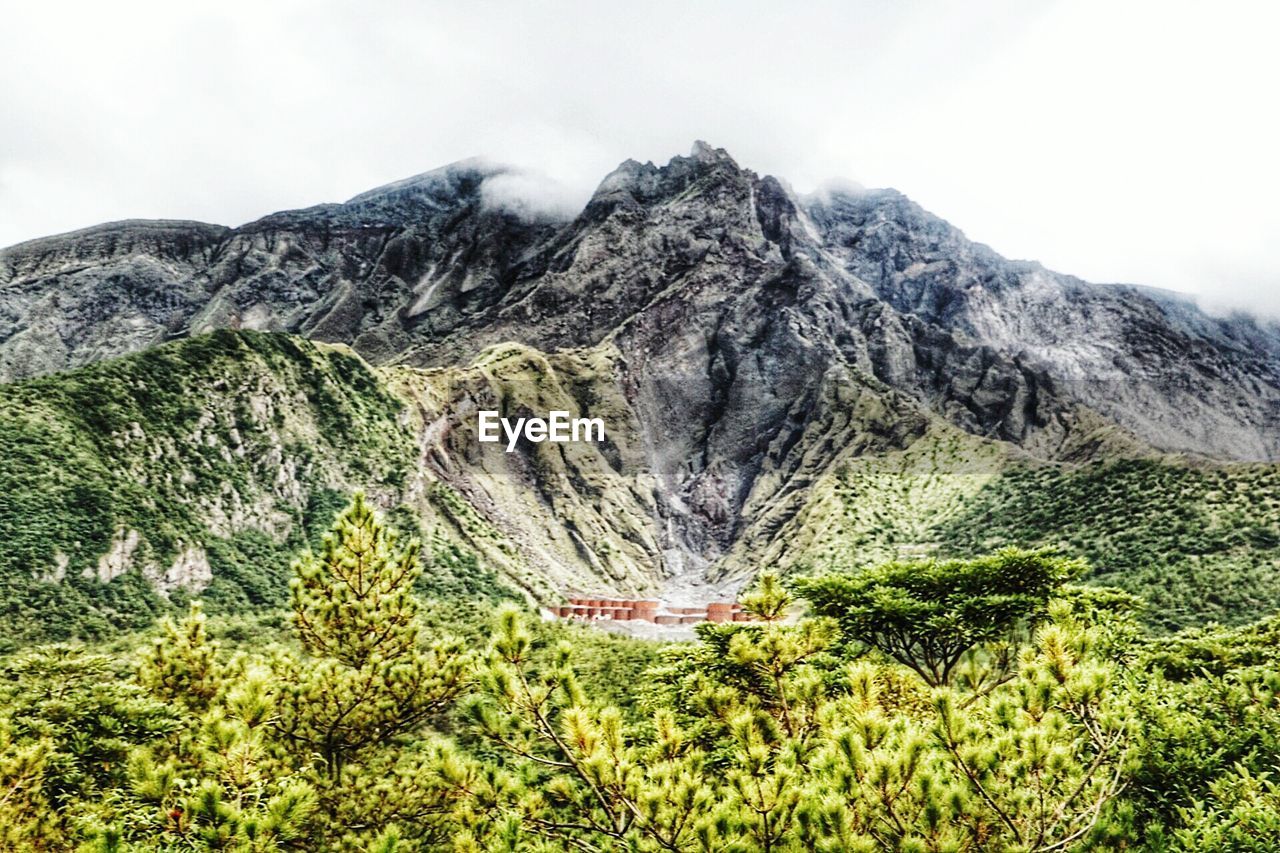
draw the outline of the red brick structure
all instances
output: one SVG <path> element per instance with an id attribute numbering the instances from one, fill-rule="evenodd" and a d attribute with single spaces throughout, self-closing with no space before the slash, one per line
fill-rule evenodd
<path id="1" fill-rule="evenodd" d="M 577 597 L 568 597 L 568 603 L 550 608 L 555 615 L 560 618 L 587 621 L 602 619 L 620 621 L 640 620 L 662 625 L 689 625 L 707 621 L 715 623 L 749 621 L 752 617 L 744 611 L 738 602 L 711 602 L 704 605 L 666 605 L 655 599 L 612 599 Z"/>
<path id="2" fill-rule="evenodd" d="M 708 604 L 706 614 L 707 620 L 716 623 L 731 621 L 733 612 L 733 607 L 732 603 L 726 602 L 713 602 Z"/>

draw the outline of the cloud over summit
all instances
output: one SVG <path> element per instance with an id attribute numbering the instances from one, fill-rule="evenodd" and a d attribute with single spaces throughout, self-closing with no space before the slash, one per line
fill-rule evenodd
<path id="1" fill-rule="evenodd" d="M 651 3 L 639 15 L 633 5 L 560 3 L 512 5 L 391 2 L 374 13 L 338 2 L 252 4 L 241 0 L 200 8 L 129 0 L 109 6 L 23 4 L 8 10 L 0 39 L 0 245 L 114 219 L 163 216 L 239 224 L 275 210 L 333 201 L 476 154 L 521 167 L 487 187 L 487 199 L 528 216 L 559 216 L 587 199 L 603 176 L 626 158 L 664 162 L 699 137 L 724 147 L 744 166 L 785 179 L 802 193 L 833 177 L 897 188 L 1004 255 L 1034 259 L 1092 280 L 1138 282 L 1280 313 L 1280 261 L 1271 250 L 1280 236 L 1280 118 L 1269 108 L 1280 60 L 1270 41 L 1280 15 L 1270 4 L 1040 3 L 988 0 L 958 8 L 919 3 Z"/>

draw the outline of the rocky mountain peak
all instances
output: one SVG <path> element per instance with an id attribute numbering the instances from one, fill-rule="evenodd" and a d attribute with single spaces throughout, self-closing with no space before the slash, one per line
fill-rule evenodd
<path id="1" fill-rule="evenodd" d="M 125 223 L 37 241 L 0 252 L 0 378 L 29 376 L 142 349 L 164 340 L 225 327 L 289 332 L 350 345 L 371 361 L 441 366 L 467 361 L 488 346 L 513 341 L 547 351 L 616 342 L 632 370 L 709 378 L 689 386 L 713 401 L 712 409 L 688 408 L 706 422 L 688 434 L 711 434 L 727 400 L 739 393 L 744 426 L 766 408 L 772 424 L 830 369 L 856 369 L 919 401 L 966 429 L 1024 441 L 1072 405 L 1088 405 L 1159 447 L 1247 459 L 1280 457 L 1280 329 L 1243 318 L 1220 319 L 1136 289 L 1092 285 L 1028 262 L 1009 261 L 896 191 L 839 185 L 800 199 L 779 180 L 744 169 L 725 151 L 700 141 L 662 166 L 628 160 L 606 176 L 579 215 L 541 216 L 486 200 L 486 189 L 518 176 L 512 168 L 481 159 L 466 160 L 359 194 L 346 202 L 275 214 L 234 230 L 194 223 Z M 779 395 L 734 392 L 734 382 L 791 389 Z"/>
<path id="2" fill-rule="evenodd" d="M 512 167 L 481 157 L 472 157 L 417 175 L 390 183 L 356 195 L 342 205 L 345 209 L 363 211 L 398 209 L 422 212 L 456 206 L 462 202 L 476 199 L 485 180 L 514 171 Z"/>
<path id="3" fill-rule="evenodd" d="M 601 182 L 584 212 L 588 218 L 597 220 L 616 208 L 660 203 L 695 188 L 704 191 L 725 184 L 744 186 L 754 181 L 756 177 L 754 173 L 741 168 L 725 150 L 713 148 L 705 142 L 696 141 L 689 156 L 673 156 L 665 166 L 657 166 L 651 161 L 643 163 L 629 159 L 623 162 Z"/>
<path id="4" fill-rule="evenodd" d="M 703 140 L 695 140 L 691 148 L 690 158 L 702 162 L 713 163 L 726 161 L 736 166 L 737 164 L 724 148 L 715 148 Z"/>

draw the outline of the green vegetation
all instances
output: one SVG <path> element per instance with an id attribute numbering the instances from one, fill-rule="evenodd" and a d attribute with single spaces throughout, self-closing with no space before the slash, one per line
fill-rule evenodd
<path id="1" fill-rule="evenodd" d="M 1270 774 L 1280 756 L 1280 630 L 1272 619 L 1246 628 L 1215 627 L 1153 640 L 1142 633 L 1131 595 L 1069 584 L 1084 567 L 1050 552 L 1007 550 L 975 560 L 932 561 L 917 577 L 900 564 L 794 583 L 811 613 L 770 573 L 742 599 L 757 621 L 700 625 L 698 641 L 657 648 L 568 626 L 543 626 L 509 603 L 492 619 L 488 642 L 448 604 L 425 608 L 414 591 L 421 570 L 418 542 L 398 539 L 359 496 L 292 566 L 290 625 L 254 626 L 223 619 L 216 631 L 196 605 L 182 621 L 168 619 L 133 653 L 62 644 L 28 649 L 0 660 L 0 846 L 7 850 L 148 853 L 163 851 L 772 851 L 1266 851 L 1280 832 L 1280 791 Z M 954 664 L 929 665 L 922 650 Z"/>
<path id="2" fill-rule="evenodd" d="M 902 450 L 845 459 L 817 481 L 805 506 L 765 543 L 755 543 L 762 562 L 792 573 L 853 570 L 892 560 L 972 555 L 1005 547 L 1038 548 L 1048 546 L 1087 560 L 1094 568 L 1088 582 L 1119 587 L 1145 599 L 1144 617 L 1150 626 L 1167 631 L 1214 622 L 1239 626 L 1280 609 L 1280 465 L 1217 463 L 1173 457 L 1102 459 L 1081 464 L 1051 463 L 1027 459 L 1005 445 L 971 436 L 945 424 L 933 423 L 927 433 Z M 749 548 L 741 550 L 741 560 L 752 556 Z"/>
<path id="3" fill-rule="evenodd" d="M 1169 630 L 1213 621 L 1239 625 L 1280 609 L 1280 467 L 1273 465 L 1189 465 L 1163 460 L 1141 459 L 1095 463 L 1080 468 L 1012 467 L 975 494 L 962 513 L 938 528 L 937 537 L 952 554 L 974 553 L 1009 544 L 1027 547 L 1053 544 L 1091 561 L 1096 582 L 1118 586 L 1145 598 L 1150 624 Z"/>
<path id="4" fill-rule="evenodd" d="M 1011 656 L 1030 625 L 1041 616 L 1050 596 L 1083 570 L 1083 565 L 1043 553 L 1006 550 L 985 558 L 939 562 L 935 560 L 889 563 L 856 574 L 801 578 L 798 586 L 816 614 L 834 619 L 846 637 L 881 650 L 935 687 L 949 683 L 961 661 L 980 646 L 999 650 L 1001 666 L 992 673 L 1002 677 L 1011 662 Z"/>
<path id="5" fill-rule="evenodd" d="M 696 643 L 649 644 L 533 617 L 507 584 L 545 594 L 553 580 L 459 490 L 421 473 L 420 433 L 452 399 L 426 372 L 395 368 L 392 384 L 347 351 L 276 335 L 223 332 L 54 377 L 0 387 L 0 850 L 92 853 L 219 851 L 914 851 L 1274 851 L 1280 815 L 1280 467 L 1147 457 L 1057 465 L 923 419 L 918 434 L 817 467 L 808 504 L 781 506 L 732 558 L 770 566 L 742 599 L 757 621 L 699 626 Z M 649 521 L 620 470 L 638 452 L 622 430 L 609 455 L 534 456 L 538 492 L 501 506 L 541 525 L 547 500 L 563 523 L 540 542 L 575 531 L 619 583 L 641 569 Z M 587 353 L 548 359 L 506 347 L 477 367 L 491 390 L 590 397 L 607 370 Z M 509 362 L 555 380 L 522 385 L 496 372 Z M 479 491 L 506 501 L 493 471 L 478 471 Z"/>
<path id="6" fill-rule="evenodd" d="M 938 550 L 938 529 L 963 510 L 969 500 L 1009 465 L 1009 446 L 976 437 L 941 422 L 933 422 L 926 433 L 900 450 L 857 454 L 841 460 L 815 482 L 803 507 L 765 547 L 765 563 L 781 565 L 787 571 L 846 570 L 897 559 L 915 557 Z M 754 555 L 743 555 L 750 565 Z"/>
<path id="7" fill-rule="evenodd" d="M 365 489 L 400 535 L 422 540 L 427 564 L 418 591 L 441 601 L 501 600 L 519 592 L 546 601 L 566 587 L 589 587 L 603 577 L 623 588 L 643 588 L 658 553 L 640 438 L 629 429 L 634 416 L 617 390 L 608 348 L 547 356 L 514 344 L 492 347 L 474 367 L 443 371 L 375 370 L 344 349 L 281 335 L 220 331 L 55 376 L 0 386 L 0 589 L 0 652 L 43 641 L 99 640 L 147 628 L 160 616 L 180 614 L 197 595 L 211 615 L 270 611 L 284 606 L 291 556 L 316 539 L 351 491 Z M 1212 621 L 1237 626 L 1280 609 L 1280 466 L 1208 463 L 1169 457 L 1059 464 L 1033 461 L 1015 448 L 919 417 L 918 432 L 874 448 L 855 438 L 859 430 L 886 431 L 907 415 L 879 389 L 859 386 L 853 420 L 836 418 L 816 436 L 814 480 L 807 492 L 784 492 L 777 508 L 748 507 L 760 515 L 723 562 L 722 571 L 746 578 L 763 564 L 787 574 L 856 570 L 887 561 L 968 556 L 1005 547 L 1054 547 L 1094 566 L 1089 582 L 1122 588 L 1144 598 L 1146 623 L 1165 632 Z M 576 408 L 586 399 L 613 424 L 610 447 L 537 448 L 525 486 L 504 457 L 468 467 L 468 495 L 432 476 L 419 439 L 445 417 L 458 389 L 533 409 Z"/>
<path id="8" fill-rule="evenodd" d="M 285 606 L 290 556 L 322 531 L 356 486 L 396 499 L 416 457 L 412 433 L 398 420 L 403 404 L 384 390 L 370 368 L 350 353 L 288 336 L 222 331 L 67 373 L 0 387 L 0 575 L 0 651 L 34 641 L 101 638 L 151 625 L 158 616 L 184 609 L 191 592 L 197 592 L 214 612 Z M 428 538 L 432 560 L 421 587 L 432 596 L 505 595 L 495 575 L 457 542 L 434 531 Z M 406 534 L 421 534 L 422 512 L 402 510 L 391 521 Z"/>

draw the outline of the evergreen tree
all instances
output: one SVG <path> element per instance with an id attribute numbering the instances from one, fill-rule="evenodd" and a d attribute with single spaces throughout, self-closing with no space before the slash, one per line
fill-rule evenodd
<path id="1" fill-rule="evenodd" d="M 469 660 L 459 642 L 445 639 L 424 643 L 413 586 L 421 571 L 418 542 L 401 548 L 359 493 L 350 506 L 339 515 L 317 554 L 306 552 L 295 564 L 291 586 L 294 622 L 307 656 L 280 654 L 275 661 L 278 677 L 276 731 L 302 752 L 319 756 L 331 781 L 340 782 L 345 766 L 369 747 L 388 745 L 397 735 L 412 732 L 450 705 L 465 686 Z"/>
<path id="2" fill-rule="evenodd" d="M 534 667 L 533 639 L 516 608 L 507 605 L 502 611 L 482 674 L 483 694 L 468 705 L 477 730 L 512 758 L 512 773 L 493 773 L 470 792 L 477 807 L 462 813 L 459 847 L 466 851 L 535 849 L 539 839 L 558 846 L 587 850 L 723 850 L 712 794 L 704 780 L 704 754 L 685 740 L 668 713 L 655 716 L 655 735 L 646 742 L 627 742 L 619 710 L 593 705 L 577 683 L 568 644 L 561 644 L 547 667 Z"/>
<path id="3" fill-rule="evenodd" d="M 673 647 L 664 665 L 650 673 L 661 684 L 647 699 L 655 714 L 649 724 L 626 726 L 618 710 L 594 704 L 578 685 L 568 648 L 562 648 L 550 666 L 535 667 L 531 636 L 514 609 L 503 614 L 484 673 L 485 694 L 472 702 L 472 716 L 480 732 L 508 755 L 508 773 L 475 795 L 487 806 L 465 823 L 467 844 L 537 849 L 537 840 L 584 850 L 753 851 L 1064 850 L 1099 835 L 1103 814 L 1119 793 L 1132 733 L 1113 664 L 1094 656 L 1097 635 L 1064 600 L 1039 611 L 1045 623 L 1017 657 L 1014 676 L 992 683 L 932 686 L 910 667 L 870 660 L 841 660 L 829 619 L 791 619 L 791 600 L 774 575 L 765 574 L 743 601 L 757 622 L 699 626 L 697 645 Z"/>
<path id="4" fill-rule="evenodd" d="M 218 660 L 218 643 L 209 640 L 206 634 L 206 621 L 199 602 L 191 603 L 188 615 L 180 624 L 169 618 L 161 620 L 160 635 L 153 640 L 150 648 L 142 654 L 138 674 L 140 683 L 158 697 L 166 701 L 180 703 L 195 711 L 205 710 L 222 685 L 221 670 Z"/>
<path id="5" fill-rule="evenodd" d="M 0 810 L 9 812 L 2 822 L 9 827 L 23 826 L 22 818 L 12 812 L 21 803 L 41 802 L 46 814 L 33 825 L 46 850 L 74 836 L 76 823 L 92 805 L 128 781 L 127 761 L 134 748 L 174 734 L 181 726 L 179 713 L 128 680 L 128 663 L 74 644 L 58 644 L 24 651 L 0 665 L 0 706 L 5 710 L 0 725 L 3 734 L 5 778 L 21 781 L 16 791 L 0 795 Z M 1 849 L 42 849 L 40 843 L 31 848 L 14 843 Z"/>
<path id="6" fill-rule="evenodd" d="M 274 712 L 269 696 L 272 675 L 261 663 L 243 655 L 228 662 L 220 661 L 218 644 L 209 638 L 200 606 L 194 606 L 181 622 L 163 621 L 157 638 L 142 653 L 137 679 L 153 696 L 182 715 L 179 724 L 169 735 L 134 747 L 120 766 L 126 777 L 114 796 L 101 803 L 87 826 L 88 841 L 81 848 L 84 853 L 149 853 L 154 850 L 180 849 L 256 853 L 293 849 L 317 832 L 317 795 L 305 776 L 295 770 L 269 734 Z"/>
<path id="7" fill-rule="evenodd" d="M 9 724 L 0 719 L 0 841 L 1 849 L 20 851 L 49 849 L 60 834 L 56 825 L 55 816 L 45 795 L 44 787 L 52 744 L 46 739 L 15 743 Z"/>
<path id="8" fill-rule="evenodd" d="M 414 584 L 421 573 L 420 543 L 415 540 L 398 549 L 394 537 L 367 502 L 363 494 L 356 494 L 351 504 L 337 516 L 330 531 L 323 536 L 319 555 L 307 550 L 294 564 L 290 588 L 294 625 L 307 652 L 316 659 L 331 659 L 355 670 L 366 666 L 376 657 L 382 661 L 397 660 L 415 652 L 419 646 L 420 630 Z"/>
<path id="9" fill-rule="evenodd" d="M 322 548 L 299 559 L 294 594 L 295 644 L 266 648 L 251 642 L 230 656 L 214 637 L 235 638 L 193 607 L 184 619 L 162 621 L 152 640 L 132 658 L 61 644 L 0 658 L 0 849 L 24 853 L 154 853 L 176 850 L 234 853 L 488 851 L 870 852 L 1271 850 L 1280 824 L 1280 660 L 1275 619 L 1238 629 L 1212 627 L 1162 639 L 1140 636 L 1133 597 L 1113 590 L 1060 585 L 1079 568 L 1044 553 L 1009 552 L 973 561 L 926 563 L 925 578 L 914 582 L 899 565 L 801 585 L 822 602 L 806 615 L 776 576 L 765 572 L 743 599 L 753 621 L 698 625 L 696 642 L 666 645 L 639 701 L 616 708 L 609 701 L 637 691 L 609 683 L 619 647 L 640 648 L 582 627 L 528 621 L 520 607 L 502 609 L 486 654 L 477 661 L 448 639 L 432 638 L 409 587 L 420 570 L 413 545 L 398 546 L 359 497 L 340 516 Z M 917 613 L 947 637 L 929 650 L 903 616 Z"/>
<path id="10" fill-rule="evenodd" d="M 858 573 L 842 573 L 798 579 L 796 585 L 817 614 L 834 618 L 847 639 L 870 645 L 918 673 L 931 686 L 950 684 L 964 658 L 981 645 L 989 658 L 989 670 L 997 680 L 1008 673 L 1019 643 L 1025 641 L 1035 620 L 1043 616 L 1045 604 L 1069 580 L 1085 571 L 1082 561 L 1066 559 L 1049 550 L 1025 551 L 1009 548 L 985 557 L 967 560 L 892 562 Z"/>
<path id="11" fill-rule="evenodd" d="M 465 769 L 449 746 L 424 729 L 428 718 L 448 707 L 465 685 L 470 661 L 453 640 L 426 641 L 411 587 L 421 570 L 416 543 L 400 549 L 361 496 L 339 515 L 318 554 L 304 553 L 295 565 L 294 621 L 301 650 L 279 648 L 242 653 L 224 661 L 197 605 L 182 622 L 164 621 L 158 636 L 143 653 L 137 679 L 149 692 L 184 715 L 183 725 L 170 737 L 135 748 L 127 758 L 127 784 L 96 811 L 85 850 L 100 853 L 162 849 L 220 850 L 247 853 L 296 849 L 342 851 L 381 847 L 406 851 L 444 842 L 459 793 L 458 777 Z"/>

